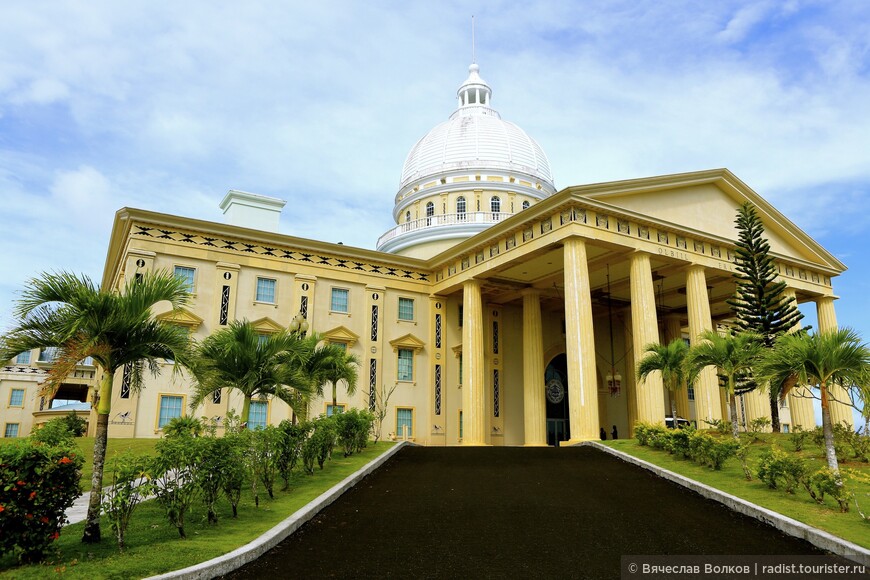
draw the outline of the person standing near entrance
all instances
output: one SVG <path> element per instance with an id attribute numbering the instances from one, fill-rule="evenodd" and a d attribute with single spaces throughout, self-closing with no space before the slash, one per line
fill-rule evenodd
<path id="1" fill-rule="evenodd" d="M 618 433 L 616 425 L 613 425 L 611 435 L 613 440 L 614 440 L 618 439 Z"/>
<path id="2" fill-rule="evenodd" d="M 603 441 L 607 439 L 607 437 L 605 429 L 602 426 L 600 429 L 600 439 Z"/>

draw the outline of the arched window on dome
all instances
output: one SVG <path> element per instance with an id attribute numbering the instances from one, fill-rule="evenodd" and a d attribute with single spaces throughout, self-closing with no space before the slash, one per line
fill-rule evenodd
<path id="1" fill-rule="evenodd" d="M 410 223 L 411 219 L 411 212 L 409 211 L 407 211 L 405 215 L 405 219 L 406 223 Z"/>
<path id="2" fill-rule="evenodd" d="M 501 199 L 497 196 L 493 196 L 491 199 L 491 208 L 492 216 L 493 220 L 499 220 L 499 214 L 501 210 Z"/>
<path id="3" fill-rule="evenodd" d="M 456 211 L 457 215 L 459 221 L 464 221 L 466 217 L 466 212 L 467 208 L 465 196 L 460 196 L 456 202 Z"/>
<path id="4" fill-rule="evenodd" d="M 431 225 L 432 221 L 432 216 L 434 216 L 434 203 L 430 201 L 426 205 L 426 226 Z"/>
<path id="5" fill-rule="evenodd" d="M 526 200 L 522 202 L 522 209 L 524 210 L 529 208 L 530 206 L 530 202 Z"/>

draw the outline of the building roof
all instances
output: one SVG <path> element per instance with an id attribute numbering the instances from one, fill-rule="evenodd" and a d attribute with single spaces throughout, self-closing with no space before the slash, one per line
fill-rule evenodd
<path id="1" fill-rule="evenodd" d="M 472 64 L 469 68 L 469 76 L 457 91 L 459 105 L 447 121 L 436 126 L 415 144 L 409 152 L 402 171 L 400 189 L 406 187 L 409 183 L 455 170 L 478 169 L 496 169 L 524 174 L 548 184 L 555 189 L 548 159 L 539 144 L 515 124 L 501 119 L 500 113 L 491 108 L 491 89 L 478 73 L 478 64 Z"/>

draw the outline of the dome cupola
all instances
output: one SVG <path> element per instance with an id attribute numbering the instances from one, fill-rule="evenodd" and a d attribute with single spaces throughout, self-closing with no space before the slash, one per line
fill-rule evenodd
<path id="1" fill-rule="evenodd" d="M 420 257 L 429 257 L 552 194 L 555 190 L 548 161 L 541 147 L 518 126 L 502 119 L 499 113 L 491 107 L 492 89 L 480 76 L 478 64 L 474 63 L 469 66 L 469 75 L 457 91 L 458 106 L 446 121 L 436 126 L 414 145 L 405 160 L 393 213 L 397 225 L 378 239 L 378 250 Z"/>

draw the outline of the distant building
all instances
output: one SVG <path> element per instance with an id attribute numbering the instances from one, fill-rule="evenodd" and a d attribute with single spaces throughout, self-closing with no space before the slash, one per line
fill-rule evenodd
<path id="1" fill-rule="evenodd" d="M 832 281 L 846 267 L 727 169 L 569 187 L 557 192 L 544 150 L 519 127 L 502 119 L 491 105 L 491 90 L 474 65 L 457 93 L 458 109 L 415 144 L 406 159 L 393 213 L 397 225 L 379 238 L 376 251 L 279 234 L 277 228 L 282 200 L 231 190 L 221 204 L 228 222 L 223 224 L 127 208 L 116 213 L 102 285 L 115 289 L 135 274 L 164 268 L 187 280 L 196 299 L 188 312 L 156 314 L 186 327 L 200 340 L 235 319 L 253 320 L 263 334 L 283 330 L 298 313 L 329 341 L 343 344 L 362 360 L 358 390 L 352 397 L 339 388 L 339 406 L 373 407 L 378 392 L 395 387 L 383 433 L 429 445 L 539 445 L 598 438 L 601 427 L 628 435 L 635 420 L 664 421 L 671 404 L 659 378 L 636 382 L 633 371 L 639 353 L 648 342 L 694 337 L 729 321 L 732 315 L 725 300 L 733 295 L 734 218 L 740 203 L 753 202 L 763 221 L 779 273 L 799 302 L 816 302 L 821 330 L 836 327 Z M 188 382 L 166 371 L 133 393 L 123 372 L 116 375 L 109 429 L 112 437 L 156 437 L 170 418 L 190 413 Z M 40 363 L 23 361 L 4 368 L 0 381 L 6 428 L 18 422 L 18 434 L 26 433 L 39 415 L 36 391 Z M 699 422 L 727 418 L 728 406 L 711 368 L 691 390 L 677 394 L 678 415 Z M 815 425 L 811 401 L 790 396 L 781 416 L 786 427 Z M 253 404 L 250 426 L 276 423 L 291 416 L 283 401 L 264 400 Z M 241 410 L 241 399 L 230 392 L 216 392 L 194 415 L 224 418 L 229 408 Z M 770 413 L 765 395 L 753 392 L 738 401 L 741 423 Z M 332 413 L 331 400 L 313 400 L 311 414 Z M 835 403 L 832 419 L 852 421 L 849 407 Z"/>

